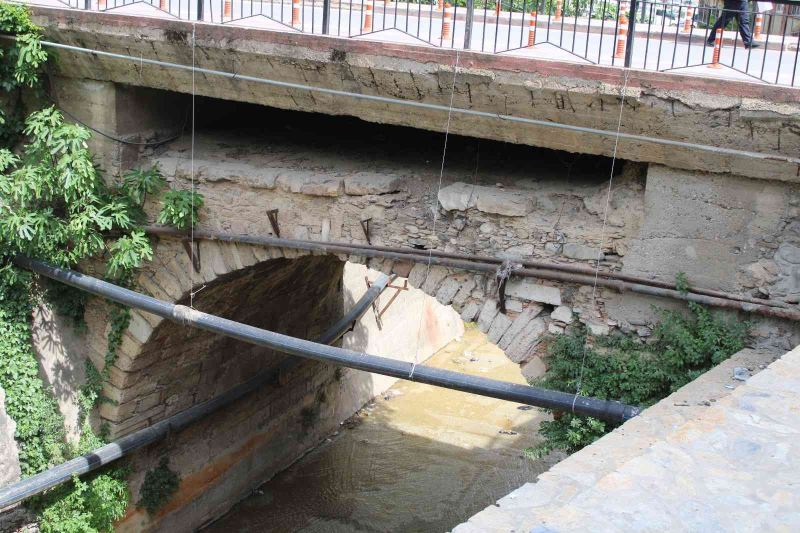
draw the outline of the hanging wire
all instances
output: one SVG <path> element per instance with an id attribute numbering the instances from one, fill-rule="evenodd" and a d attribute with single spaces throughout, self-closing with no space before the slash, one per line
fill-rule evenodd
<path id="1" fill-rule="evenodd" d="M 438 207 L 438 196 L 441 190 L 446 159 L 450 125 L 453 107 L 455 89 L 460 56 L 458 50 L 456 50 L 452 85 L 446 124 L 439 178 L 437 186 L 437 192 L 433 199 L 434 213 L 432 232 L 434 238 L 436 238 L 436 228 L 439 210 Z M 412 378 L 418 362 L 424 312 L 421 308 L 419 315 L 418 328 L 414 360 L 410 371 L 409 378 Z M 419 288 L 423 287 L 427 280 L 430 272 L 432 261 L 432 246 L 428 251 L 428 258 L 425 275 Z M 421 300 L 423 307 L 425 304 L 424 296 Z"/>
<path id="2" fill-rule="evenodd" d="M 607 220 L 612 192 L 613 180 L 622 120 L 630 70 L 627 68 L 623 69 L 624 74 L 623 83 L 620 94 L 620 105 L 618 117 L 617 132 L 614 143 L 611 166 L 604 211 L 600 245 L 596 259 L 594 278 L 590 306 L 593 311 L 595 307 L 600 265 L 600 255 L 605 244 L 605 235 L 607 224 Z M 580 393 L 584 374 L 587 350 L 584 342 L 582 360 L 579 375 L 576 384 L 576 390 L 573 402 L 573 414 L 574 412 L 574 407 Z"/>
<path id="3" fill-rule="evenodd" d="M 195 130 L 196 126 L 195 103 L 196 90 L 195 77 L 195 73 L 196 65 L 195 61 L 196 41 L 196 24 L 192 23 L 192 72 L 191 117 L 192 117 L 191 130 L 190 153 L 191 204 L 190 223 L 190 238 L 191 264 L 189 269 L 190 275 L 190 308 L 194 308 L 193 303 L 194 295 L 199 291 L 194 291 L 194 278 L 195 252 L 195 240 L 194 238 L 195 188 L 194 155 L 195 143 Z"/>

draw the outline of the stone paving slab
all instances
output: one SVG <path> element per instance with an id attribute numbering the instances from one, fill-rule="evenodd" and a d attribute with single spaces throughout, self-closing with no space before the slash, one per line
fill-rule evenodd
<path id="1" fill-rule="evenodd" d="M 756 372 L 775 356 L 768 352 L 744 350 L 592 445 L 566 459 L 538 478 L 537 483 L 523 486 L 453 530 L 458 533 L 478 531 L 584 531 L 590 526 L 593 531 L 797 531 L 800 524 L 800 461 L 796 460 L 800 425 L 800 347 L 741 384 L 731 378 L 733 367 L 742 366 Z"/>

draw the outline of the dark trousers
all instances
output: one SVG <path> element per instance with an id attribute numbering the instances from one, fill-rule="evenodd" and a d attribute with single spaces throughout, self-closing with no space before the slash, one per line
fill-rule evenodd
<path id="1" fill-rule="evenodd" d="M 747 0 L 725 0 L 723 10 L 720 16 L 716 22 L 709 36 L 708 40 L 711 44 L 716 36 L 716 31 L 721 28 L 724 30 L 729 21 L 735 18 L 738 24 L 738 28 L 744 45 L 749 46 L 752 40 L 752 35 L 750 23 L 750 14 Z"/>

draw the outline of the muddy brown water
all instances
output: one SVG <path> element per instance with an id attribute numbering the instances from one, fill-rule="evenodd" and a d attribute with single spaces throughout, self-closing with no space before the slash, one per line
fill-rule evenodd
<path id="1" fill-rule="evenodd" d="M 204 532 L 284 531 L 289 532 L 426 532 L 447 531 L 525 482 L 532 481 L 551 465 L 543 461 L 531 461 L 523 456 L 523 449 L 538 443 L 537 428 L 544 415 L 540 411 L 511 403 L 410 382 L 400 382 L 342 425 L 340 431 L 286 470 L 267 482 Z M 477 375 L 521 383 L 525 382 L 518 365 L 512 362 L 477 329 L 469 327 L 462 339 L 451 342 L 424 364 Z"/>

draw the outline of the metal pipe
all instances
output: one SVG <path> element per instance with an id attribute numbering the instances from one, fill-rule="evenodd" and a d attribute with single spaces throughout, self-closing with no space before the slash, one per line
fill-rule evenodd
<path id="1" fill-rule="evenodd" d="M 193 66 L 110 52 L 41 40 L 41 45 L 54 48 L 131 61 L 137 64 L 145 64 L 166 67 L 230 79 L 264 84 L 277 87 L 366 100 L 396 105 L 402 105 L 422 109 L 495 119 L 553 129 L 595 135 L 638 143 L 649 143 L 671 147 L 676 147 L 720 155 L 744 157 L 751 159 L 782 162 L 800 166 L 800 158 L 791 157 L 780 155 L 707 145 L 682 141 L 580 126 L 464 108 L 451 108 L 445 105 L 428 103 L 313 86 Z M 0 36 L 0 38 L 16 40 L 15 36 Z"/>
<path id="2" fill-rule="evenodd" d="M 609 421 L 620 422 L 638 415 L 639 408 L 612 401 L 586 397 L 460 373 L 324 345 L 265 330 L 153 298 L 71 270 L 63 269 L 22 256 L 18 256 L 13 260 L 16 265 L 90 293 L 176 322 L 289 354 L 383 375 L 539 407 L 582 414 Z"/>
<path id="3" fill-rule="evenodd" d="M 594 273 L 580 274 L 553 270 L 549 268 L 525 268 L 512 272 L 516 276 L 527 277 L 587 285 L 595 284 L 622 292 L 628 291 L 653 296 L 693 302 L 716 307 L 738 310 L 778 318 L 800 321 L 800 311 L 792 309 L 718 297 L 635 283 L 630 283 L 619 279 L 595 278 Z M 482 272 L 494 274 L 497 270 L 496 264 L 454 259 L 418 254 L 384 251 L 363 247 L 356 247 L 346 244 L 306 241 L 267 237 L 256 237 L 244 235 L 212 234 L 195 229 L 194 234 L 195 238 L 199 238 L 247 244 L 290 248 L 316 252 L 351 254 L 366 257 L 379 257 L 430 264 L 470 271 Z M 179 236 L 185 239 L 185 235 L 175 230 L 158 228 L 149 232 L 156 235 Z"/>
<path id="4" fill-rule="evenodd" d="M 8 507 L 71 479 L 76 475 L 82 475 L 123 457 L 135 450 L 164 438 L 169 433 L 178 431 L 270 383 L 275 382 L 279 376 L 305 361 L 300 358 L 290 358 L 276 368 L 264 370 L 248 381 L 235 387 L 216 397 L 114 441 L 83 455 L 0 489 L 0 511 Z M 345 334 L 353 323 L 359 320 L 390 282 L 389 276 L 381 274 L 349 312 L 319 337 L 318 342 L 331 344 Z"/>
<path id="5" fill-rule="evenodd" d="M 194 237 L 207 240 L 216 240 L 228 242 L 243 242 L 246 238 L 249 244 L 256 244 L 271 247 L 289 247 L 286 242 L 304 242 L 349 247 L 356 256 L 355 249 L 363 249 L 417 255 L 423 255 L 421 250 L 399 247 L 393 247 L 359 243 L 328 241 L 284 240 L 279 243 L 272 242 L 276 239 L 268 236 L 254 236 L 194 229 Z M 580 265 L 559 263 L 537 260 L 523 260 L 518 262 L 524 267 L 539 268 L 573 273 L 610 279 L 617 279 L 628 282 L 674 290 L 678 290 L 674 283 L 651 279 L 624 273 L 593 269 Z M 774 307 L 791 308 L 790 304 L 777 300 L 758 299 L 711 289 L 691 286 L 687 292 Z M 427 261 L 427 255 L 443 258 L 459 259 L 468 261 L 489 263 L 500 265 L 507 259 L 483 255 L 472 255 L 436 250 L 423 250 Z M 186 238 L 186 234 L 172 227 L 166 226 L 149 225 L 143 228 L 148 234 Z M 252 242 L 253 238 L 259 242 Z"/>

